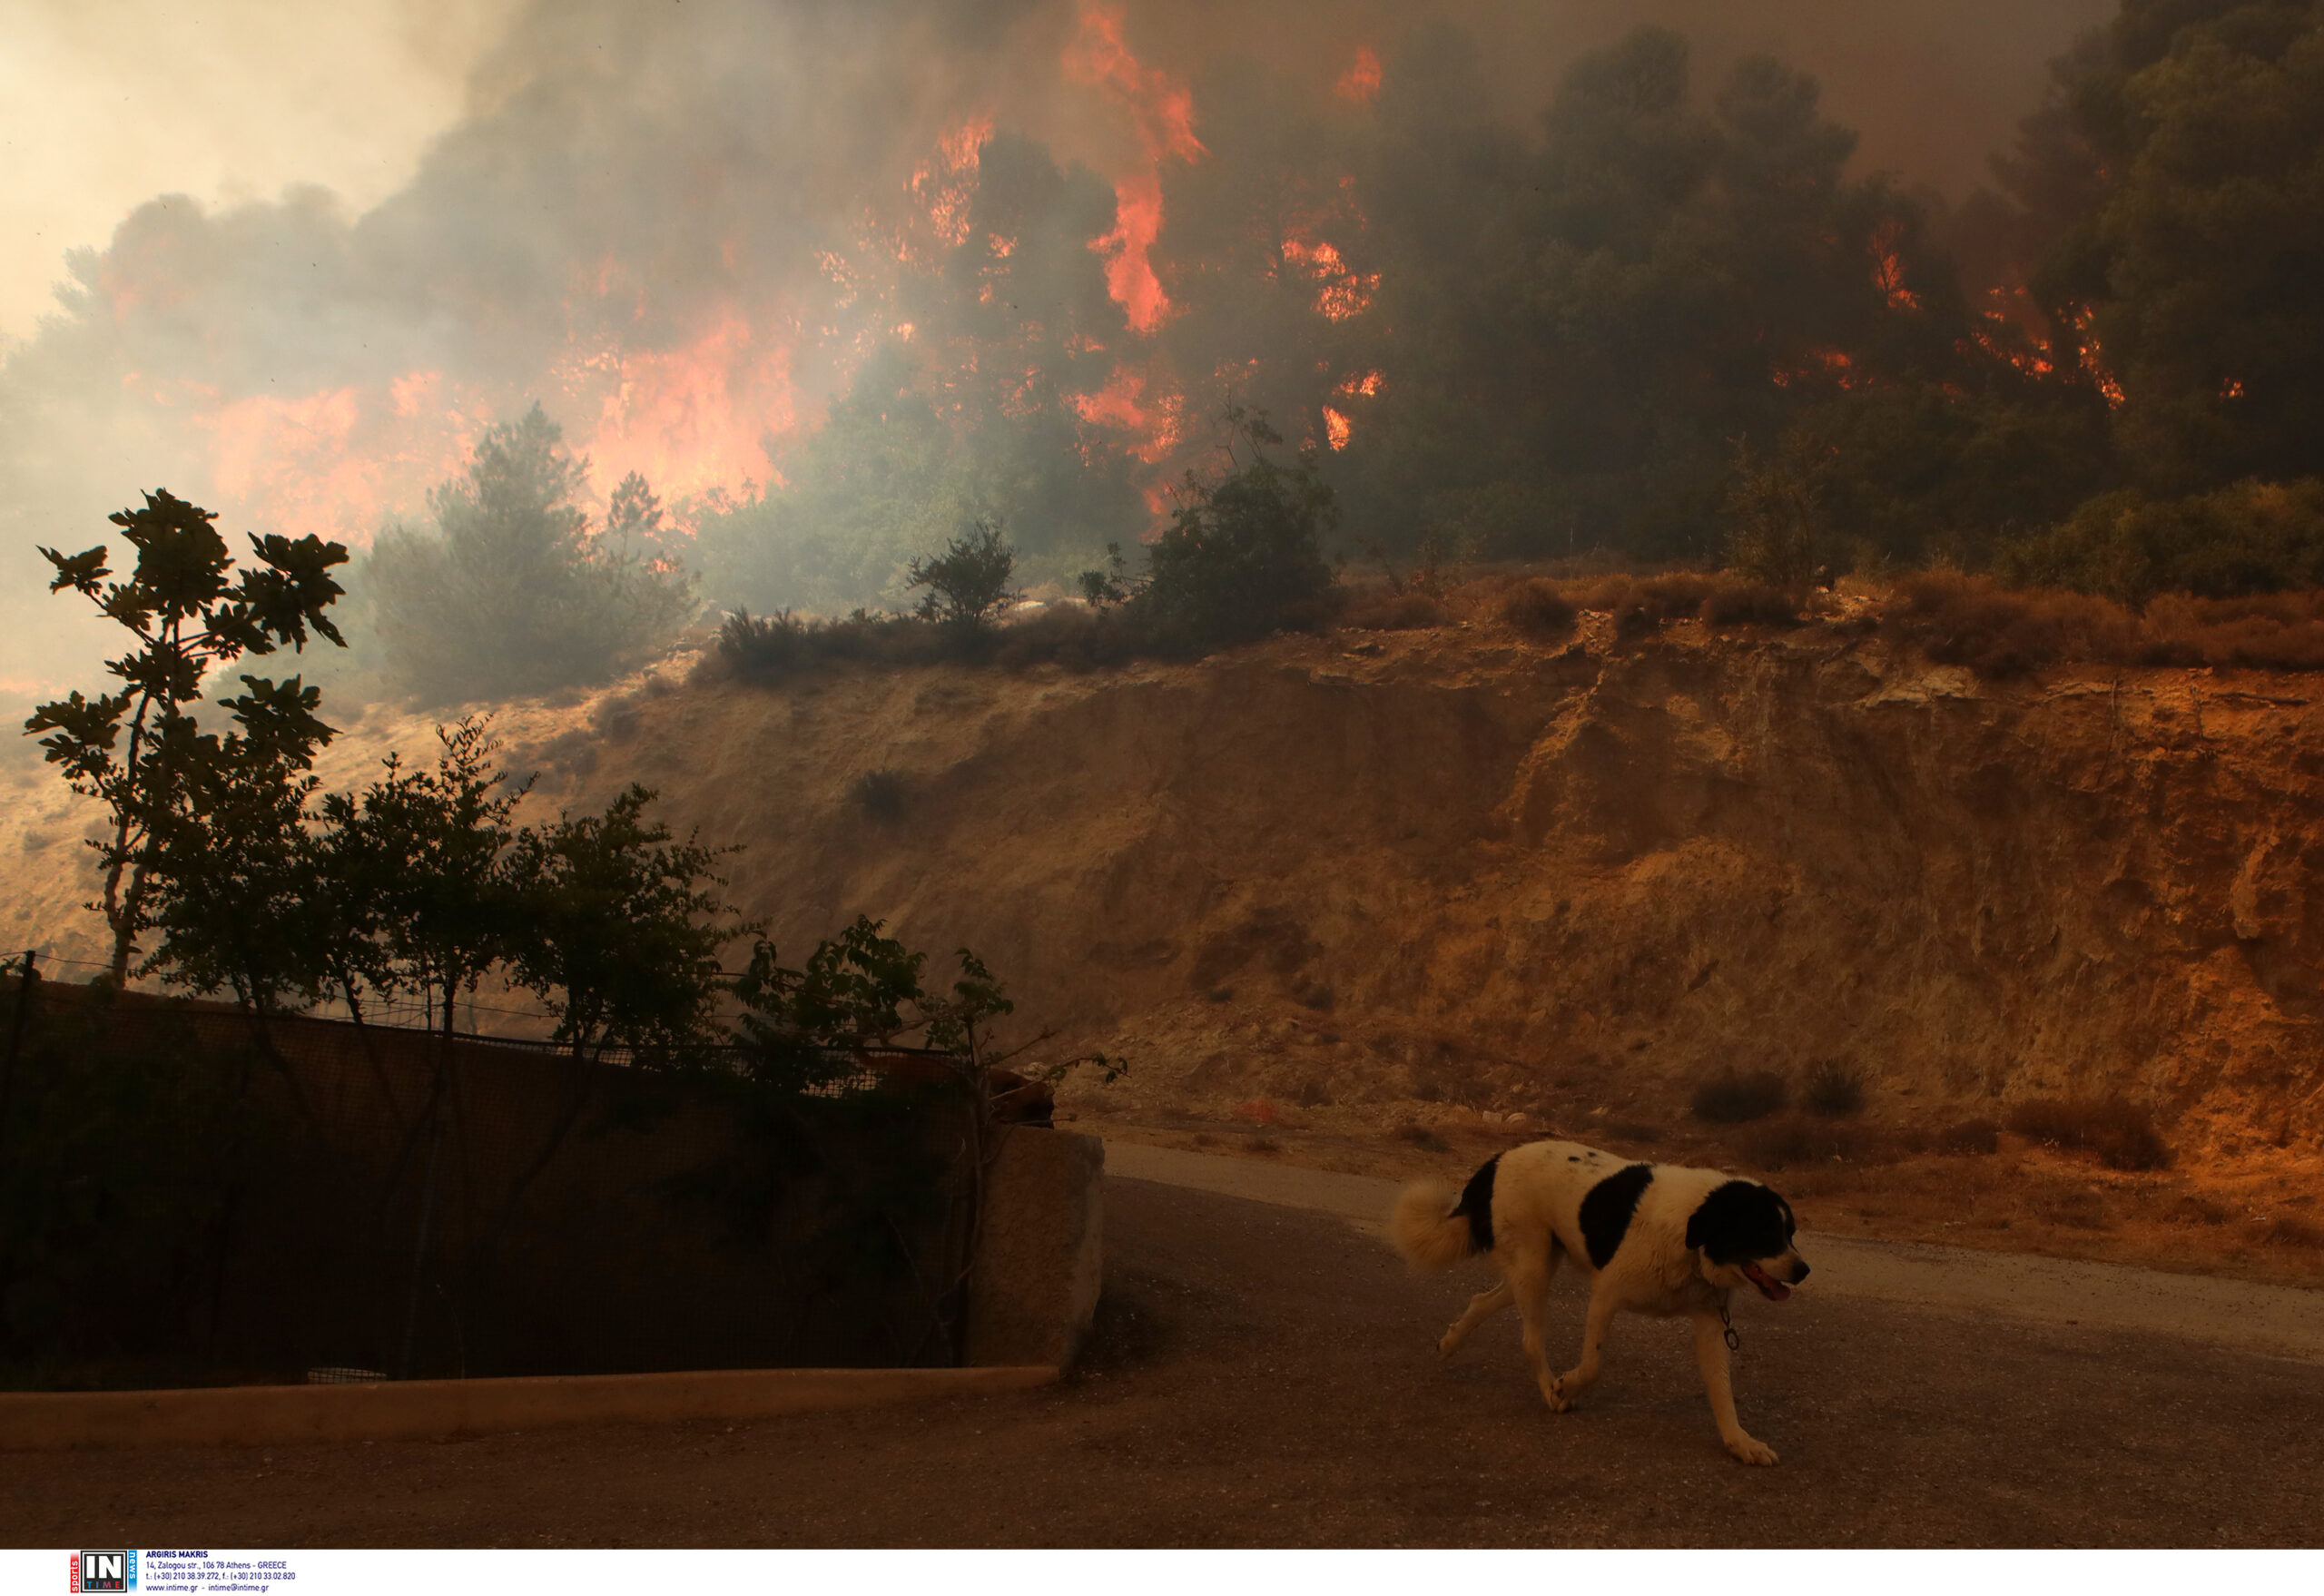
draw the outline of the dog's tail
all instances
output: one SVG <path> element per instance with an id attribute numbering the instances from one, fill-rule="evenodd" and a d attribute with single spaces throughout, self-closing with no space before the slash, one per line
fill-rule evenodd
<path id="1" fill-rule="evenodd" d="M 1433 1271 L 1446 1269 L 1475 1251 L 1471 1223 L 1460 1207 L 1462 1195 L 1441 1182 L 1423 1181 L 1409 1185 L 1399 1194 L 1388 1221 L 1388 1234 L 1393 1248 L 1415 1269 Z"/>

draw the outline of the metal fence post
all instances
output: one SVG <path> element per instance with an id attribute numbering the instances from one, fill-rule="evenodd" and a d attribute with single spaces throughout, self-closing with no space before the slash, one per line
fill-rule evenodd
<path id="1" fill-rule="evenodd" d="M 24 955 L 22 980 L 4 1068 L 0 1068 L 0 1157 L 5 1157 L 8 1118 L 19 1055 L 38 976 L 35 966 L 36 950 L 27 950 Z"/>
<path id="2" fill-rule="evenodd" d="M 397 1373 L 399 1378 L 410 1379 L 415 1335 L 433 1202 L 437 1158 L 442 1138 L 442 1123 L 431 1115 L 429 1153 L 423 1181 L 422 1201 L 414 1251 L 412 1277 L 408 1295 L 406 1316 Z"/>

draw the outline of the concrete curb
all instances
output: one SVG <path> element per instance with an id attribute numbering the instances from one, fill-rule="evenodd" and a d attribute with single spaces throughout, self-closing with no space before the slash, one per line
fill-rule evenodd
<path id="1" fill-rule="evenodd" d="M 1058 1381 L 1058 1366 L 1039 1365 L 911 1369 L 775 1369 L 106 1392 L 0 1394 L 0 1452 L 170 1445 L 268 1444 L 311 1441 L 431 1439 L 594 1423 L 759 1418 L 797 1412 L 894 1404 L 1024 1390 Z"/>

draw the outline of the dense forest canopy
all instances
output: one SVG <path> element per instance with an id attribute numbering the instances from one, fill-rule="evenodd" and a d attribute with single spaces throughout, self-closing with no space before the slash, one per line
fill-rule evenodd
<path id="1" fill-rule="evenodd" d="M 2222 594 L 2317 580 L 2324 541 L 2307 480 L 2324 469 L 2324 9 L 2311 4 L 2132 0 L 2054 65 L 2052 93 L 1994 165 L 1994 185 L 1955 206 L 1893 174 L 1856 170 L 1854 133 L 1824 115 L 1817 81 L 1774 58 L 1745 57 L 1705 83 L 1682 36 L 1645 27 L 1568 68 L 1530 122 L 1496 116 L 1482 84 L 1481 39 L 1451 24 L 1424 25 L 1380 62 L 1377 90 L 1358 100 L 1228 57 L 1190 84 L 1205 158 L 1166 165 L 1154 261 L 1171 310 L 1147 336 L 1154 383 L 1178 392 L 1196 436 L 1224 403 L 1251 406 L 1319 448 L 1352 544 L 1539 559 L 1603 548 L 1638 559 L 1718 560 L 1738 479 L 1757 468 L 1793 473 L 1817 512 L 1821 569 L 1945 561 L 2138 597 L 2169 586 Z M 973 515 L 1007 517 L 1031 549 L 1080 551 L 1139 531 L 1139 459 L 1118 448 L 1071 448 L 1075 416 L 1114 367 L 1068 351 L 1137 341 L 1070 242 L 1111 218 L 1103 185 L 1059 171 L 1024 140 L 995 138 L 982 205 L 1009 208 L 1007 229 L 974 225 L 916 303 L 915 321 L 1009 357 L 977 368 L 1027 372 L 1016 392 L 960 389 L 936 340 L 889 347 L 823 425 L 782 455 L 787 487 L 709 524 L 710 593 L 769 605 L 790 594 L 829 604 Z M 997 236 L 1048 241 L 1047 318 L 982 327 L 973 301 L 993 266 L 974 253 Z M 822 551 L 822 569 L 753 583 L 749 574 Z"/>

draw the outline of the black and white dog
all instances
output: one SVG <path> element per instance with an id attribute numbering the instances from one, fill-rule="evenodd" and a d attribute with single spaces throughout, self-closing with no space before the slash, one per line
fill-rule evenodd
<path id="1" fill-rule="evenodd" d="M 1745 1463 L 1773 1464 L 1777 1454 L 1745 1432 L 1736 1415 L 1726 1338 L 1729 1294 L 1745 1285 L 1780 1303 L 1810 1271 L 1794 1246 L 1795 1217 L 1785 1199 L 1766 1186 L 1707 1169 L 1632 1162 L 1569 1141 L 1542 1141 L 1519 1147 L 1485 1162 L 1458 1196 L 1442 1183 L 1416 1183 L 1400 1193 L 1388 1230 L 1395 1249 L 1417 1269 L 1442 1270 L 1474 1254 L 1485 1254 L 1502 1279 L 1474 1299 L 1438 1342 L 1439 1356 L 1451 1356 L 1477 1325 L 1514 1300 L 1523 1319 L 1523 1350 L 1551 1410 L 1563 1413 L 1599 1374 L 1601 1346 L 1617 1311 L 1692 1315 L 1696 1355 L 1715 1420 L 1728 1453 Z M 1550 1281 L 1561 1258 L 1568 1256 L 1590 1274 L 1591 1287 L 1580 1362 L 1561 1375 L 1551 1375 L 1541 1336 Z"/>

